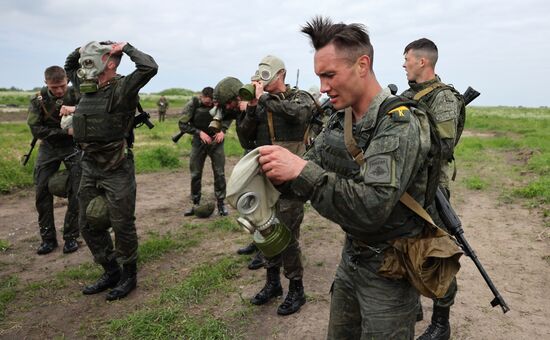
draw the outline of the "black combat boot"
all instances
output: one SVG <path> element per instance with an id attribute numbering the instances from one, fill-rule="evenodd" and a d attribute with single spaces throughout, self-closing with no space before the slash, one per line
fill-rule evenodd
<path id="1" fill-rule="evenodd" d="M 289 280 L 289 290 L 287 295 L 283 303 L 278 307 L 277 312 L 280 315 L 289 315 L 294 313 L 298 311 L 302 305 L 304 305 L 306 302 L 302 280 L 298 279 L 299 280 Z"/>
<path id="2" fill-rule="evenodd" d="M 258 251 L 255 256 L 250 262 L 248 265 L 248 269 L 252 270 L 256 270 L 260 268 L 264 267 L 265 263 L 264 258 L 261 253 L 261 252 Z"/>
<path id="3" fill-rule="evenodd" d="M 74 252 L 78 250 L 79 246 L 79 245 L 76 239 L 70 239 L 65 241 L 63 249 L 63 253 L 66 254 Z"/>
<path id="4" fill-rule="evenodd" d="M 257 250 L 257 245 L 256 247 L 255 243 L 251 242 L 246 246 L 237 250 L 237 254 L 242 255 L 247 254 L 245 255 L 251 254 L 255 251 Z"/>
<path id="5" fill-rule="evenodd" d="M 120 279 L 121 275 L 121 271 L 119 266 L 115 259 L 105 264 L 102 264 L 104 271 L 103 275 L 93 284 L 84 287 L 82 293 L 86 295 L 96 294 L 104 291 L 110 288 L 115 287 Z"/>
<path id="6" fill-rule="evenodd" d="M 194 197 L 193 200 L 193 206 L 188 210 L 184 212 L 184 216 L 192 216 L 194 215 L 194 211 L 196 207 L 200 204 L 200 197 Z"/>
<path id="7" fill-rule="evenodd" d="M 450 307 L 442 307 L 434 306 L 431 323 L 424 333 L 416 339 L 419 340 L 449 340 L 451 333 L 451 329 L 449 321 L 449 317 Z"/>
<path id="8" fill-rule="evenodd" d="M 40 255 L 44 255 L 50 253 L 56 248 L 58 247 L 58 244 L 56 239 L 51 240 L 43 241 L 37 250 L 37 254 Z"/>
<path id="9" fill-rule="evenodd" d="M 268 302 L 271 298 L 275 297 L 282 296 L 283 292 L 282 287 L 280 281 L 280 270 L 277 266 L 277 268 L 267 268 L 266 283 L 259 293 L 251 299 L 251 303 L 255 305 L 262 305 Z"/>
<path id="10" fill-rule="evenodd" d="M 225 206 L 223 199 L 220 200 L 219 199 L 217 203 L 218 207 L 218 211 L 220 216 L 227 216 L 228 214 L 228 212 Z"/>
<path id="11" fill-rule="evenodd" d="M 106 301 L 111 301 L 123 298 L 127 296 L 130 292 L 136 288 L 137 282 L 137 267 L 136 262 L 132 262 L 123 265 L 122 275 L 116 287 L 111 290 L 106 296 Z"/>

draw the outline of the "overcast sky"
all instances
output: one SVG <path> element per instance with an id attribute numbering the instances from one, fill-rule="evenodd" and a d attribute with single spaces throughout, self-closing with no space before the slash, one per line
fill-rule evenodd
<path id="1" fill-rule="evenodd" d="M 142 91 L 147 93 L 175 87 L 199 90 L 206 86 L 213 86 L 225 76 L 236 76 L 244 82 L 249 81 L 262 57 L 270 53 L 284 59 L 287 69 L 287 82 L 294 85 L 299 68 L 299 88 L 308 89 L 319 84 L 313 69 L 313 50 L 306 36 L 300 33 L 300 27 L 316 15 L 330 16 L 335 22 L 360 23 L 367 25 L 375 51 L 374 70 L 381 85 L 396 83 L 402 92 L 407 86 L 403 65 L 403 48 L 411 41 L 423 37 L 433 40 L 439 48 L 439 61 L 435 69 L 444 82 L 452 83 L 461 93 L 470 85 L 482 93 L 474 105 L 549 106 L 550 53 L 550 0 L 505 1 L 501 0 L 466 0 L 456 1 L 424 0 L 413 6 L 413 1 L 370 0 L 342 1 L 337 0 L 223 1 L 182 1 L 102 0 L 88 1 L 66 0 L 9 0 L 0 2 L 0 87 L 32 88 L 43 84 L 43 70 L 50 65 L 63 65 L 68 52 L 91 40 L 127 41 L 139 49 L 153 56 L 159 65 L 159 72 Z M 126 57 L 118 71 L 123 74 L 131 72 L 135 66 Z"/>

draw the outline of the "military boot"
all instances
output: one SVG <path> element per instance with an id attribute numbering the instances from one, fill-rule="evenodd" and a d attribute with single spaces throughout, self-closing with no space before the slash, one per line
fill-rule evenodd
<path id="1" fill-rule="evenodd" d="M 193 206 L 188 210 L 184 212 L 184 216 L 193 216 L 194 214 L 195 209 L 200 203 L 200 197 L 193 197 Z"/>
<path id="2" fill-rule="evenodd" d="M 82 293 L 86 295 L 96 294 L 104 291 L 110 288 L 115 287 L 120 279 L 121 275 L 121 271 L 119 266 L 115 259 L 105 264 L 102 264 L 104 271 L 103 275 L 93 284 L 84 287 Z"/>
<path id="3" fill-rule="evenodd" d="M 264 267 L 265 263 L 264 257 L 260 251 L 258 251 L 254 257 L 249 263 L 248 265 L 248 269 L 252 270 L 256 270 L 260 268 Z"/>
<path id="4" fill-rule="evenodd" d="M 449 340 L 451 333 L 451 329 L 449 321 L 449 317 L 450 307 L 442 307 L 434 306 L 431 323 L 426 330 L 417 340 Z"/>
<path id="5" fill-rule="evenodd" d="M 237 254 L 242 255 L 247 254 L 251 254 L 257 250 L 257 247 L 255 243 L 252 242 L 250 243 L 244 247 L 237 250 Z"/>
<path id="6" fill-rule="evenodd" d="M 220 216 L 227 216 L 228 214 L 228 212 L 225 206 L 223 199 L 219 200 L 218 199 L 217 205 L 218 203 L 218 211 Z"/>
<path id="7" fill-rule="evenodd" d="M 306 304 L 306 300 L 304 292 L 303 283 L 301 279 L 296 280 L 290 280 L 289 285 L 289 290 L 287 295 L 283 303 L 278 307 L 277 312 L 280 315 L 289 315 L 294 313 L 298 311 L 302 305 Z"/>
<path id="8" fill-rule="evenodd" d="M 44 255 L 50 253 L 56 248 L 58 247 L 58 244 L 56 239 L 51 240 L 43 241 L 37 250 L 36 254 L 37 253 L 39 255 Z"/>
<path id="9" fill-rule="evenodd" d="M 111 301 L 123 298 L 127 296 L 130 292 L 136 288 L 137 282 L 137 267 L 136 262 L 132 262 L 123 265 L 122 275 L 116 287 L 111 290 L 106 296 L 106 300 Z"/>
<path id="10" fill-rule="evenodd" d="M 266 273 L 266 282 L 263 288 L 252 298 L 250 302 L 255 305 L 262 305 L 268 302 L 271 298 L 275 297 L 282 296 L 283 292 L 282 287 L 280 281 L 280 270 L 277 266 L 277 268 L 268 268 Z"/>

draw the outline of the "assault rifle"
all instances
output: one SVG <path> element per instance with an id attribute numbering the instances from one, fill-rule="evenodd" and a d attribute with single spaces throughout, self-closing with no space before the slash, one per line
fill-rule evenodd
<path id="1" fill-rule="evenodd" d="M 25 166 L 28 162 L 32 153 L 36 143 L 38 139 L 37 137 L 33 137 L 33 138 L 30 144 L 30 148 L 27 154 L 23 155 L 21 161 L 22 165 Z"/>
<path id="2" fill-rule="evenodd" d="M 138 101 L 137 107 L 139 114 L 134 117 L 134 128 L 138 128 L 145 124 L 149 129 L 150 129 L 154 128 L 154 124 L 150 121 L 150 115 L 148 112 L 144 111 L 140 103 Z"/>
<path id="3" fill-rule="evenodd" d="M 456 240 L 466 255 L 471 258 L 474 263 L 492 292 L 495 298 L 490 302 L 492 307 L 500 305 L 504 314 L 510 310 L 510 309 L 500 294 L 481 264 L 472 248 L 469 244 L 464 235 L 461 222 L 454 210 L 439 187 L 436 192 L 435 202 L 436 204 L 437 210 L 443 223 L 449 232 Z"/>
<path id="4" fill-rule="evenodd" d="M 180 131 L 180 132 L 177 133 L 172 136 L 171 138 L 174 143 L 178 143 L 179 139 L 181 139 L 181 138 L 185 133 Z"/>
<path id="5" fill-rule="evenodd" d="M 464 100 L 465 106 L 472 102 L 475 99 L 480 95 L 480 93 L 471 87 L 469 86 L 466 90 L 463 95 L 462 94 Z"/>

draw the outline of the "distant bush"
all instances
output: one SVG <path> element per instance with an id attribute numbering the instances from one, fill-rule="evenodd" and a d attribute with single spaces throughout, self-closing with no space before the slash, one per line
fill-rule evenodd
<path id="1" fill-rule="evenodd" d="M 171 89 L 166 89 L 160 92 L 154 94 L 169 96 L 173 95 L 192 96 L 199 92 L 197 92 L 192 90 L 181 88 L 169 88 Z"/>

